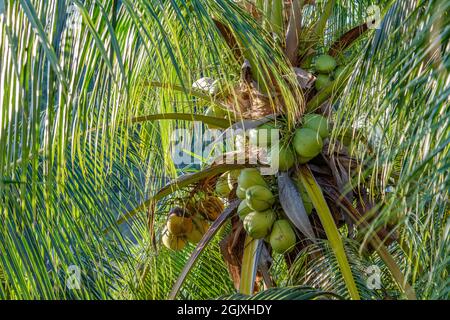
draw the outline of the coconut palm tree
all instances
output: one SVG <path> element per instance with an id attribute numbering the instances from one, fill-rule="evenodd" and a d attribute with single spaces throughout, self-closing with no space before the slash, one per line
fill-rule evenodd
<path id="1" fill-rule="evenodd" d="M 444 299 L 448 297 L 449 225 L 450 57 L 449 2 L 435 0 L 387 1 L 307 0 L 241 0 L 61 1 L 17 0 L 0 3 L 0 299 L 164 299 L 168 298 L 297 299 L 329 298 L 334 299 Z M 182 156 L 190 160 L 181 165 L 173 152 L 176 138 L 196 142 L 205 129 L 217 128 L 215 138 L 236 128 L 253 129 L 267 122 L 276 122 L 285 141 L 291 141 L 294 131 L 305 124 L 305 116 L 314 113 L 327 117 L 331 129 L 318 156 L 304 164 L 297 163 L 290 171 L 266 178 L 295 233 L 296 245 L 290 253 L 276 254 L 269 243 L 249 237 L 235 211 L 240 204 L 234 183 L 230 195 L 213 210 L 212 204 L 204 205 L 205 215 L 217 210 L 200 242 L 174 252 L 162 246 L 168 214 L 176 207 L 189 211 L 195 200 L 213 196 L 219 175 L 256 164 L 219 164 L 214 151 L 230 151 L 218 143 L 214 150 L 182 149 Z M 334 79 L 323 77 L 318 57 L 326 54 L 342 68 L 332 74 Z M 312 213 L 307 215 L 300 188 L 312 203 Z"/>

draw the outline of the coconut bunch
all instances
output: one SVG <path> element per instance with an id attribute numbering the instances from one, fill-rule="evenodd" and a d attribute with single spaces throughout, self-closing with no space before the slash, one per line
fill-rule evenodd
<path id="1" fill-rule="evenodd" d="M 238 197 L 242 199 L 237 211 L 245 230 L 249 236 L 255 239 L 265 239 L 270 245 L 273 251 L 280 253 L 286 253 L 292 250 L 296 243 L 296 235 L 293 228 L 282 212 L 276 204 L 276 197 L 266 181 L 261 175 L 257 169 L 251 168 L 241 170 L 237 183 Z"/>
<path id="2" fill-rule="evenodd" d="M 314 84 L 317 91 L 320 91 L 327 87 L 331 85 L 332 81 L 338 79 L 343 73 L 345 66 L 338 66 L 336 59 L 331 56 L 327 54 L 323 54 L 315 57 L 314 72 L 315 70 L 316 80 Z"/>
<path id="3" fill-rule="evenodd" d="M 239 216 L 248 235 L 255 239 L 265 239 L 270 245 L 273 251 L 284 254 L 292 250 L 296 243 L 296 231 L 283 212 L 278 197 L 277 183 L 272 183 L 274 179 L 264 178 L 256 168 L 247 168 L 240 171 L 227 172 L 220 176 L 216 184 L 216 192 L 223 198 L 233 198 L 232 191 L 235 191 L 236 197 L 242 200 L 237 210 Z M 276 149 L 272 144 L 271 135 L 266 132 L 262 134 L 264 130 L 278 129 L 279 125 L 272 122 L 260 126 L 255 130 L 250 131 L 250 141 L 260 143 L 260 137 L 264 137 L 267 146 L 270 150 L 270 161 L 274 161 L 276 155 L 278 159 L 278 166 L 280 171 L 287 171 L 297 164 L 305 164 L 321 153 L 323 146 L 323 140 L 329 136 L 328 122 L 326 118 L 318 114 L 307 114 L 303 119 L 303 124 L 292 133 L 280 133 L 281 141 L 290 141 L 292 144 L 283 144 Z M 312 212 L 313 207 L 308 195 L 302 184 L 298 183 L 297 188 L 308 214 Z"/>
<path id="4" fill-rule="evenodd" d="M 303 164 L 307 163 L 320 154 L 324 146 L 324 141 L 329 135 L 329 126 L 327 118 L 319 114 L 312 113 L 304 116 L 302 120 L 302 124 L 293 132 L 286 131 L 274 122 L 265 123 L 254 130 L 250 130 L 249 135 L 249 142 L 269 147 L 269 162 L 273 164 L 278 154 L 278 166 L 280 171 L 287 171 L 296 163 Z M 282 141 L 278 145 L 274 146 L 272 142 L 272 136 L 269 131 L 275 129 L 279 129 L 279 141 Z M 262 141 L 266 141 L 265 145 Z"/>
<path id="5" fill-rule="evenodd" d="M 235 137 L 235 143 L 236 149 L 234 152 L 236 160 L 239 159 L 247 163 L 250 157 L 257 159 L 263 164 L 269 165 L 274 163 L 278 159 L 278 166 L 281 171 L 287 171 L 296 163 L 305 164 L 317 156 L 323 149 L 324 141 L 329 135 L 329 124 L 327 118 L 319 114 L 312 113 L 305 115 L 302 119 L 301 124 L 295 131 L 290 131 L 283 127 L 283 121 L 270 121 Z M 223 163 L 224 156 L 220 156 L 213 162 L 217 164 Z M 234 181 L 237 177 L 232 177 L 228 179 L 221 178 L 221 181 L 226 180 Z M 276 144 L 271 140 L 276 138 L 280 142 Z M 277 136 L 273 134 L 273 130 L 278 130 Z M 224 189 L 226 192 L 226 184 L 222 184 Z M 228 185 L 231 188 L 230 182 Z"/>
<path id="6" fill-rule="evenodd" d="M 265 239 L 270 245 L 273 251 L 280 253 L 286 253 L 293 249 L 296 243 L 296 235 L 292 226 L 283 213 L 278 202 L 276 188 L 270 179 L 265 179 L 256 168 L 246 168 L 246 169 L 230 171 L 222 175 L 217 181 L 216 191 L 224 197 L 236 197 L 242 200 L 238 206 L 237 213 L 247 234 L 254 239 Z M 235 196 L 231 193 L 232 189 L 236 191 Z"/>
<path id="7" fill-rule="evenodd" d="M 178 200 L 178 205 L 170 210 L 166 224 L 162 234 L 162 243 L 169 249 L 177 251 L 182 250 L 188 242 L 194 244 L 198 243 L 209 228 L 209 223 L 215 221 L 220 214 L 224 209 L 224 203 L 203 183 L 203 188 L 194 188 L 185 198 Z"/>
<path id="8" fill-rule="evenodd" d="M 195 213 L 193 215 L 179 207 L 171 209 L 164 229 L 162 235 L 162 243 L 168 248 L 172 250 L 177 251 L 184 249 L 188 241 L 196 245 L 199 242 L 209 227 L 209 223 L 201 214 Z"/>

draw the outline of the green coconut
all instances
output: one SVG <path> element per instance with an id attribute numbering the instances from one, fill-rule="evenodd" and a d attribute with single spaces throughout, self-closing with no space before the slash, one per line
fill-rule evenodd
<path id="1" fill-rule="evenodd" d="M 231 189 L 228 182 L 228 173 L 225 173 L 220 176 L 217 181 L 215 190 L 218 196 L 223 197 L 221 198 L 226 198 L 228 197 L 230 192 L 231 192 Z"/>
<path id="2" fill-rule="evenodd" d="M 276 218 L 276 214 L 271 210 L 267 210 L 263 212 L 257 212 L 255 211 L 248 214 L 245 218 L 243 224 L 245 229 L 249 236 L 255 239 L 261 239 L 267 236 L 270 232 L 272 226 Z"/>
<path id="3" fill-rule="evenodd" d="M 245 199 L 243 200 L 242 200 L 237 210 L 237 212 L 241 220 L 244 220 L 245 216 L 249 214 L 249 213 L 253 211 L 247 204 L 247 200 Z"/>
<path id="4" fill-rule="evenodd" d="M 271 191 L 267 188 L 259 185 L 256 185 L 251 187 L 246 190 L 246 198 L 247 204 L 252 210 L 261 212 L 270 208 L 274 204 L 275 200 L 274 196 Z"/>
<path id="5" fill-rule="evenodd" d="M 296 237 L 295 233 L 290 224 L 286 219 L 282 219 L 274 222 L 270 236 L 270 243 L 273 251 L 278 253 L 283 254 L 290 252 L 294 247 L 296 243 Z"/>
<path id="6" fill-rule="evenodd" d="M 232 190 L 235 184 L 237 183 L 239 175 L 240 175 L 241 170 L 237 169 L 236 170 L 232 170 L 227 173 L 227 177 L 229 188 Z"/>
<path id="7" fill-rule="evenodd" d="M 252 186 L 258 185 L 266 187 L 268 187 L 267 184 L 263 178 L 258 170 L 254 168 L 247 168 L 242 170 L 238 178 L 238 183 L 239 187 L 245 190 Z"/>
<path id="8" fill-rule="evenodd" d="M 338 67 L 334 70 L 333 75 L 334 79 L 338 79 L 342 76 L 345 69 L 345 67 L 344 66 L 340 66 Z"/>
<path id="9" fill-rule="evenodd" d="M 249 130 L 249 142 L 254 145 L 257 145 L 270 147 L 273 141 L 272 140 L 272 134 L 271 130 L 275 130 L 278 129 L 275 124 L 274 122 L 268 122 L 254 129 Z M 266 143 L 264 144 L 262 140 L 263 138 L 264 136 L 266 139 Z"/>
<path id="10" fill-rule="evenodd" d="M 304 116 L 304 122 L 303 127 L 305 128 L 309 128 L 319 133 L 322 139 L 324 139 L 328 137 L 329 136 L 328 119 L 318 114 L 308 114 Z"/>
<path id="11" fill-rule="evenodd" d="M 242 188 L 238 185 L 236 190 L 236 194 L 239 199 L 244 200 L 246 198 L 246 194 L 245 192 L 246 190 Z"/>
<path id="12" fill-rule="evenodd" d="M 309 161 L 314 158 L 310 157 L 304 157 L 297 155 L 297 162 L 301 164 L 305 164 L 309 162 Z"/>
<path id="13" fill-rule="evenodd" d="M 291 147 L 287 145 L 284 145 L 278 148 L 278 167 L 280 171 L 286 171 L 288 170 L 294 165 L 295 161 L 295 156 L 294 152 Z M 276 151 L 274 147 L 273 147 L 270 152 L 270 161 L 272 165 L 275 161 Z"/>
<path id="14" fill-rule="evenodd" d="M 321 91 L 323 89 L 327 87 L 331 84 L 331 80 L 329 76 L 324 74 L 319 74 L 316 79 L 315 83 L 315 87 L 317 91 Z"/>
<path id="15" fill-rule="evenodd" d="M 325 54 L 324 54 L 317 57 L 315 62 L 315 66 L 316 70 L 320 73 L 329 73 L 333 71 L 336 67 L 337 65 L 336 61 L 332 56 Z"/>
<path id="16" fill-rule="evenodd" d="M 312 158 L 318 155 L 321 151 L 323 147 L 323 142 L 318 132 L 308 128 L 301 128 L 296 130 L 294 138 L 294 147 L 299 156 L 306 158 Z"/>

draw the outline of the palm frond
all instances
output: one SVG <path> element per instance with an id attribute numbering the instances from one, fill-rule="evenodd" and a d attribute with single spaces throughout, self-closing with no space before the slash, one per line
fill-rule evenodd
<path id="1" fill-rule="evenodd" d="M 358 179 L 372 178 L 367 183 L 373 193 L 382 194 L 381 199 L 375 199 L 384 204 L 375 225 L 382 225 L 395 222 L 402 235 L 402 240 L 410 249 L 407 261 L 416 261 L 415 266 L 409 265 L 406 273 L 416 283 L 422 278 L 432 278 L 438 283 L 442 283 L 445 272 L 431 275 L 423 271 L 430 268 L 436 260 L 446 259 L 444 253 L 446 244 L 445 231 L 448 227 L 448 192 L 450 184 L 448 172 L 449 146 L 449 112 L 448 103 L 449 83 L 448 63 L 449 41 L 448 17 L 441 16 L 440 12 L 448 11 L 448 4 L 437 1 L 394 1 L 387 12 L 383 22 L 361 56 L 339 103 L 336 122 L 341 129 L 351 124 L 362 129 L 370 147 L 356 149 L 367 169 Z M 424 297 L 432 295 L 432 283 L 424 280 L 428 288 L 423 291 Z"/>
<path id="2" fill-rule="evenodd" d="M 261 300 L 310 300 L 333 299 L 340 299 L 340 297 L 333 293 L 314 289 L 314 288 L 303 286 L 293 286 L 295 287 L 273 288 L 269 289 L 250 296 L 249 295 L 237 294 L 221 297 L 222 300 L 254 300 L 258 301 Z"/>

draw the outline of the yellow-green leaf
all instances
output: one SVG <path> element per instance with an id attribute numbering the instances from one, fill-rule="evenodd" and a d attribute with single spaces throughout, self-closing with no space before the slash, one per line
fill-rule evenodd
<path id="1" fill-rule="evenodd" d="M 346 255 L 342 240 L 334 221 L 329 208 L 327 204 L 320 188 L 311 172 L 307 166 L 302 166 L 299 171 L 299 175 L 304 186 L 318 214 L 325 231 L 328 240 L 337 260 L 343 277 L 351 298 L 358 301 L 360 298 L 350 266 Z"/>
<path id="2" fill-rule="evenodd" d="M 256 275 L 257 268 L 258 264 L 259 256 L 258 252 L 261 246 L 261 240 L 254 239 L 247 235 L 245 240 L 244 251 L 242 262 L 241 271 L 241 275 L 239 292 L 242 294 L 251 295 L 253 292 Z"/>

